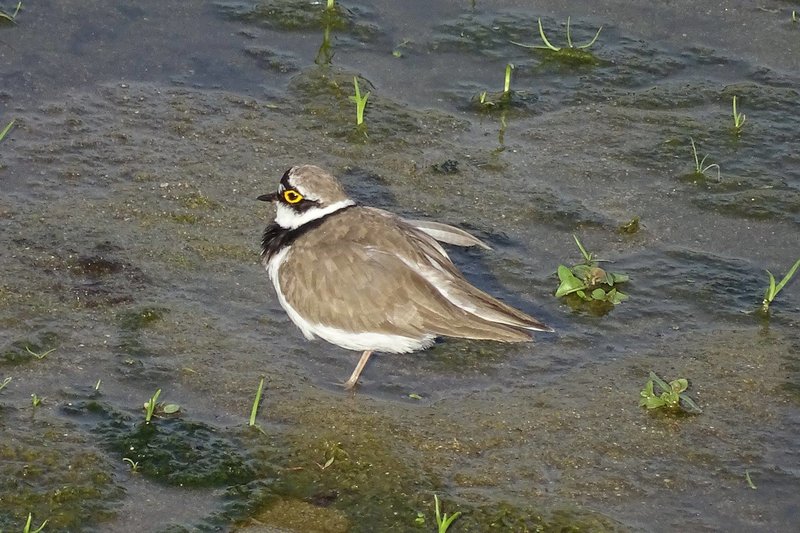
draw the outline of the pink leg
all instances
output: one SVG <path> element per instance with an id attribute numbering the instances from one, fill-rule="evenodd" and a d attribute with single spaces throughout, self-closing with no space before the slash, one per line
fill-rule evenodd
<path id="1" fill-rule="evenodd" d="M 373 351 L 369 350 L 363 353 L 353 372 L 351 376 L 344 385 L 345 390 L 352 390 L 356 385 L 360 376 L 360 375 L 364 368 Z"/>

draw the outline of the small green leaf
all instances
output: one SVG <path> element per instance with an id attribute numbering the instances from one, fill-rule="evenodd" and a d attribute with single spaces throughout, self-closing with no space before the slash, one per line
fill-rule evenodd
<path id="1" fill-rule="evenodd" d="M 629 276 L 625 274 L 615 273 L 610 273 L 613 278 L 614 283 L 610 283 L 608 284 L 613 285 L 615 283 L 621 283 L 629 281 L 630 277 Z"/>
<path id="2" fill-rule="evenodd" d="M 673 392 L 680 393 L 685 391 L 688 387 L 688 381 L 684 378 L 680 378 L 670 382 L 670 387 Z"/>
<path id="3" fill-rule="evenodd" d="M 606 295 L 605 291 L 601 288 L 596 288 L 598 289 L 594 289 L 591 293 L 591 297 L 595 300 L 604 301 L 606 297 Z"/>
<path id="4" fill-rule="evenodd" d="M 172 414 L 176 413 L 181 410 L 180 409 L 180 405 L 176 404 L 167 404 L 163 406 L 163 413 L 168 414 Z"/>

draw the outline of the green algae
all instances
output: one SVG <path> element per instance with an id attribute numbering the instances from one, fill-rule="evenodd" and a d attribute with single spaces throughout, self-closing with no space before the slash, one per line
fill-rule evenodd
<path id="1" fill-rule="evenodd" d="M 122 311 L 117 314 L 117 320 L 120 328 L 129 332 L 135 332 L 146 328 L 162 320 L 169 310 L 163 307 L 141 307 L 143 308 Z"/>
<path id="2" fill-rule="evenodd" d="M 150 424 L 145 424 L 142 418 L 137 419 L 117 411 L 108 405 L 94 400 L 74 402 L 63 410 L 70 415 L 90 416 L 96 422 L 91 431 L 97 438 L 100 444 L 118 459 L 129 458 L 138 464 L 137 471 L 146 477 L 167 484 L 191 487 L 216 487 L 248 482 L 254 479 L 257 472 L 245 456 L 235 440 L 206 424 L 180 418 L 166 418 L 155 420 Z"/>
<path id="3" fill-rule="evenodd" d="M 5 427 L 0 442 L 0 457 L 3 467 L 0 471 L 0 530 L 17 531 L 25 521 L 28 512 L 33 513 L 37 520 L 48 519 L 48 530 L 79 531 L 112 518 L 116 506 L 125 493 L 112 477 L 113 469 L 104 457 L 91 449 L 91 445 L 84 437 L 67 426 L 51 420 L 45 423 L 24 424 L 24 430 Z M 3 411 L 3 418 L 8 421 L 23 422 L 21 412 Z"/>

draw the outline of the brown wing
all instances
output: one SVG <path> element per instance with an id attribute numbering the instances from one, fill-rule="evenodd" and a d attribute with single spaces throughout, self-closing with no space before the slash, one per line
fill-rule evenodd
<path id="1" fill-rule="evenodd" d="M 353 208 L 327 220 L 312 232 L 296 240 L 279 272 L 281 289 L 288 303 L 301 310 L 308 321 L 355 332 L 368 332 L 414 336 L 429 334 L 458 337 L 512 341 L 530 340 L 530 336 L 520 328 L 540 326 L 536 320 L 506 305 L 470 285 L 456 269 L 431 237 L 402 223 L 398 218 L 368 208 Z M 483 319 L 478 312 L 506 319 L 501 321 Z M 431 279 L 446 289 L 449 300 L 432 284 Z"/>

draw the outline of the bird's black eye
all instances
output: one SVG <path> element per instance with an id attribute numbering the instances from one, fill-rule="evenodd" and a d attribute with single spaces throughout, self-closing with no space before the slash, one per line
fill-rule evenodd
<path id="1" fill-rule="evenodd" d="M 288 189 L 283 192 L 283 198 L 287 203 L 292 204 L 296 204 L 303 200 L 303 196 L 295 190 L 291 189 Z"/>

